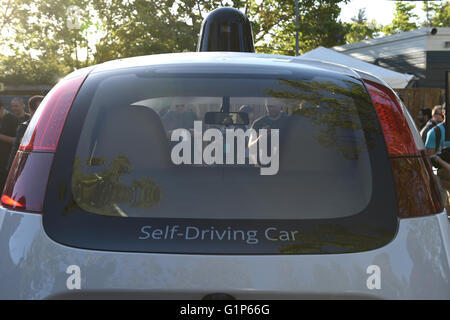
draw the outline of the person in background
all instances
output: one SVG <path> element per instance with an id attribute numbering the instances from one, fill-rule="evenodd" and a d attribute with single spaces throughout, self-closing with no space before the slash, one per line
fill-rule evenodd
<path id="1" fill-rule="evenodd" d="M 420 134 L 424 143 L 426 143 L 428 134 L 432 128 L 441 123 L 444 121 L 444 115 L 442 106 L 438 105 L 437 105 L 433 108 L 432 113 L 432 115 L 431 119 L 427 122 L 423 128 L 421 129 Z"/>
<path id="2" fill-rule="evenodd" d="M 417 119 L 419 123 L 419 130 L 422 130 L 423 128 L 426 124 L 432 117 L 432 112 L 430 108 L 422 108 L 421 110 L 420 108 L 418 115 L 417 114 Z"/>
<path id="3" fill-rule="evenodd" d="M 426 139 L 425 146 L 427 154 L 431 157 L 435 157 L 436 161 L 438 161 L 443 169 L 438 169 L 437 174 L 437 180 L 440 193 L 443 201 L 446 206 L 450 205 L 449 204 L 449 196 L 448 192 L 450 185 L 450 183 L 445 164 L 443 164 L 444 160 L 437 156 L 434 155 L 439 152 L 444 148 L 445 134 L 445 128 L 444 124 L 445 120 L 445 110 L 440 106 L 436 106 L 433 110 L 433 117 L 435 109 L 441 111 L 439 112 L 440 118 L 439 117 L 440 122 L 434 128 L 430 128 L 427 134 Z M 440 139 L 438 139 L 437 132 L 438 130 L 440 133 Z"/>
<path id="4" fill-rule="evenodd" d="M 24 122 L 30 119 L 30 114 L 26 113 L 25 110 L 25 104 L 22 98 L 18 97 L 16 97 L 11 100 L 11 111 L 15 114 L 18 119 L 20 123 Z"/>
<path id="5" fill-rule="evenodd" d="M 253 123 L 252 128 L 256 130 L 263 129 L 281 129 L 285 127 L 287 122 L 288 115 L 282 111 L 282 107 L 279 105 L 273 104 L 267 101 L 266 100 L 266 105 L 267 115 L 262 117 L 258 119 Z"/>
<path id="6" fill-rule="evenodd" d="M 271 139 L 272 129 L 276 129 L 279 133 L 279 137 L 281 137 L 283 133 L 282 131 L 287 125 L 289 117 L 282 109 L 282 106 L 278 104 L 272 103 L 268 100 L 266 100 L 265 103 L 267 115 L 260 118 L 254 121 L 252 127 L 256 132 L 256 136 L 250 136 L 248 144 L 249 148 L 253 146 L 261 137 L 261 129 L 266 129 L 265 133 L 262 135 L 267 137 L 267 142 L 268 150 L 272 150 L 271 143 Z"/>
<path id="7" fill-rule="evenodd" d="M 18 120 L 16 116 L 6 110 L 4 103 L 0 99 L 0 194 L 3 190 L 4 184 L 6 180 L 8 172 L 6 170 L 7 163 L 11 148 L 15 138 L 16 129 L 18 125 Z"/>
<path id="8" fill-rule="evenodd" d="M 8 164 L 6 168 L 7 172 L 9 172 L 17 151 L 20 145 L 22 139 L 31 119 L 40 104 L 44 98 L 43 96 L 38 95 L 31 97 L 28 101 L 28 108 L 30 112 L 30 117 L 28 121 L 23 122 L 18 125 L 16 132 L 16 136 L 12 146 L 11 151 L 9 157 Z"/>
<path id="9" fill-rule="evenodd" d="M 255 113 L 254 108 L 248 105 L 242 105 L 239 110 L 239 112 L 243 112 L 248 114 L 249 122 L 248 127 L 251 127 L 255 118 Z"/>
<path id="10" fill-rule="evenodd" d="M 184 103 L 180 103 L 175 106 L 175 110 L 171 110 L 166 113 L 162 118 L 162 122 L 164 126 L 167 131 L 172 131 L 172 130 L 184 128 L 185 129 L 192 129 L 194 126 L 194 122 L 197 118 L 196 114 L 191 110 L 186 108 L 186 106 Z"/>

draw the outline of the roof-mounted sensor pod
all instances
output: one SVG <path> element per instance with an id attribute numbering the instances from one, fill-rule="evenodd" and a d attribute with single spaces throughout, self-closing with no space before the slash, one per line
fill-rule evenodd
<path id="1" fill-rule="evenodd" d="M 222 51 L 245 52 L 254 52 L 253 36 L 250 22 L 246 16 L 239 10 L 229 7 L 214 9 L 204 20 L 202 24 L 197 50 L 198 52 L 209 51 Z"/>

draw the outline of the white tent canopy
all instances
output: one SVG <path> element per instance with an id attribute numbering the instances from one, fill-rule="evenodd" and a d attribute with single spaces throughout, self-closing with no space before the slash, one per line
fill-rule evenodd
<path id="1" fill-rule="evenodd" d="M 319 47 L 296 58 L 299 59 L 311 59 L 334 63 L 361 70 L 372 74 L 382 79 L 390 85 L 391 87 L 396 89 L 405 88 L 414 77 L 413 75 L 400 73 L 368 63 L 344 54 L 336 52 L 336 51 L 322 47 Z"/>

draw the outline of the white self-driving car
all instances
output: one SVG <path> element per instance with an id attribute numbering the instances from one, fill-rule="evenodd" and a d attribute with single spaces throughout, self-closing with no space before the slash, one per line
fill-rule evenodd
<path id="1" fill-rule="evenodd" d="M 146 56 L 113 61 L 74 72 L 59 82 L 46 97 L 33 117 L 17 153 L 1 197 L 0 220 L 0 299 L 99 298 L 190 299 L 217 298 L 252 299 L 351 298 L 411 299 L 450 299 L 449 224 L 431 166 L 420 137 L 406 108 L 388 85 L 372 75 L 338 65 L 292 57 L 254 54 L 249 22 L 239 11 L 229 8 L 211 12 L 204 24 L 198 52 Z"/>

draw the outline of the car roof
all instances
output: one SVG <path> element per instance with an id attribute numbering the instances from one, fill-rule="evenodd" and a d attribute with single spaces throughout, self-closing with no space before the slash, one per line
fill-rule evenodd
<path id="1" fill-rule="evenodd" d="M 348 67 L 323 61 L 305 59 L 298 57 L 279 55 L 250 53 L 232 52 L 189 52 L 185 53 L 180 53 L 160 54 L 127 58 L 109 61 L 101 64 L 78 70 L 67 76 L 70 77 L 81 72 L 89 72 L 93 74 L 110 71 L 130 68 L 161 65 L 166 66 L 183 64 L 190 65 L 200 64 L 205 65 L 230 65 L 246 67 L 265 67 L 288 68 L 304 69 L 305 71 L 323 73 L 321 72 L 332 73 L 339 75 L 345 75 L 359 78 L 358 73 Z"/>

